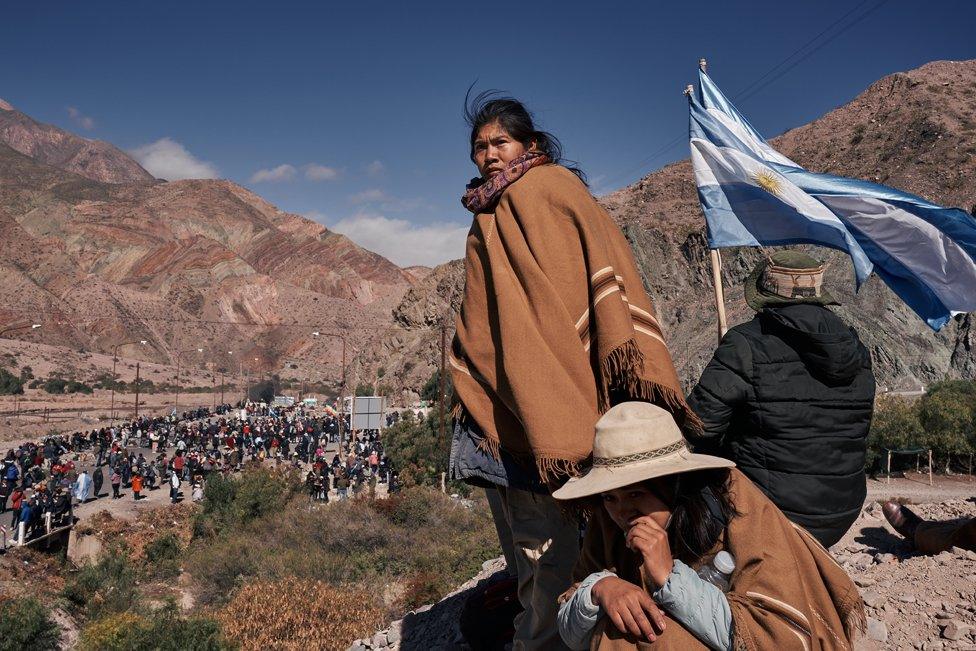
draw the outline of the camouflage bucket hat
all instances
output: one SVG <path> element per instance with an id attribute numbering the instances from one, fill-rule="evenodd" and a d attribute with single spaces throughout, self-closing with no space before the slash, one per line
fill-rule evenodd
<path id="1" fill-rule="evenodd" d="M 744 290 L 746 302 L 754 310 L 758 312 L 764 308 L 796 304 L 835 305 L 839 304 L 823 286 L 825 264 L 802 252 L 794 250 L 786 250 L 773 253 L 770 257 L 759 262 L 745 281 Z"/>

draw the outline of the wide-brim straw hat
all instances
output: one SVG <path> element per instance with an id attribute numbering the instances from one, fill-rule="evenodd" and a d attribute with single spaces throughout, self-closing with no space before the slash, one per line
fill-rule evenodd
<path id="1" fill-rule="evenodd" d="M 581 476 L 572 479 L 553 493 L 553 497 L 562 500 L 582 498 L 659 477 L 706 469 L 734 467 L 735 463 L 726 459 L 691 452 L 672 415 L 667 411 L 653 404 L 644 402 L 627 402 L 616 405 L 606 412 L 596 424 L 592 466 Z"/>

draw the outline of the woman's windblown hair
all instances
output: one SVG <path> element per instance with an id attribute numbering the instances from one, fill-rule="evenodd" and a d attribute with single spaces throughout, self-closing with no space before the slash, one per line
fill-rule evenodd
<path id="1" fill-rule="evenodd" d="M 473 160 L 475 140 L 480 129 L 484 126 L 496 122 L 516 140 L 528 149 L 535 142 L 534 150 L 544 153 L 553 163 L 562 165 L 573 172 L 585 183 L 586 177 L 583 171 L 572 161 L 565 160 L 562 155 L 562 144 L 552 133 L 536 129 L 532 115 L 521 102 L 496 90 L 487 90 L 470 97 L 473 86 L 468 89 L 465 99 L 464 117 L 471 129 L 469 145 L 469 155 Z"/>

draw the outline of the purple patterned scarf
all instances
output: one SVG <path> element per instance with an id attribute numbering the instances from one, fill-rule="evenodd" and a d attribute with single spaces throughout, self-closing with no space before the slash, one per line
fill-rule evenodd
<path id="1" fill-rule="evenodd" d="M 478 178 L 472 179 L 461 199 L 462 205 L 474 214 L 484 213 L 493 210 L 503 191 L 530 169 L 550 162 L 549 157 L 540 152 L 528 152 L 514 160 L 504 169 L 487 179 Z"/>

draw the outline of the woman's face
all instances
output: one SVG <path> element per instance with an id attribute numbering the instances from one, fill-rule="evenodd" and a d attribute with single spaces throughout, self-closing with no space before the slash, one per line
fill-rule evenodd
<path id="1" fill-rule="evenodd" d="M 483 179 L 487 179 L 502 170 L 512 161 L 527 152 L 525 146 L 510 136 L 506 130 L 496 121 L 485 125 L 479 130 L 473 145 L 473 159 Z"/>
<path id="2" fill-rule="evenodd" d="M 622 530 L 627 531 L 635 519 L 644 516 L 650 516 L 660 527 L 665 528 L 671 513 L 671 508 L 660 496 L 665 490 L 665 486 L 660 480 L 652 480 L 604 492 L 600 495 L 604 506 L 611 518 Z"/>

